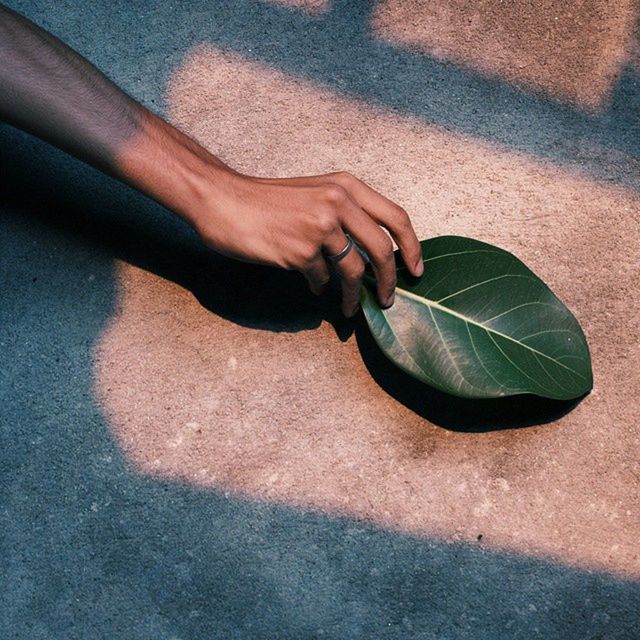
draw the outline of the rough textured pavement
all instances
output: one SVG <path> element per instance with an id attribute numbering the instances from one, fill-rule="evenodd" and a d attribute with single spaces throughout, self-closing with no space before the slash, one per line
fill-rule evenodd
<path id="1" fill-rule="evenodd" d="M 0 638 L 636 638 L 640 636 L 640 436 L 635 415 L 640 386 L 638 291 L 640 276 L 640 97 L 633 3 L 589 1 L 506 8 L 501 4 L 410 0 L 281 2 L 240 0 L 227 3 L 9 3 L 77 48 L 124 88 L 242 171 L 262 175 L 303 175 L 347 168 L 409 210 L 420 237 L 456 232 L 511 249 L 546 280 L 582 323 L 593 353 L 595 391 L 574 408 L 520 398 L 496 402 L 455 401 L 403 376 L 377 351 L 362 320 L 341 321 L 331 294 L 315 300 L 299 275 L 230 262 L 204 249 L 186 225 L 140 195 L 23 133 L 0 126 L 0 255 L 1 441 L 0 458 Z"/>

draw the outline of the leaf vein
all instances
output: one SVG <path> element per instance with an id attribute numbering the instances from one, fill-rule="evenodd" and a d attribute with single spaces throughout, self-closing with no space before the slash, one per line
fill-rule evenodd
<path id="1" fill-rule="evenodd" d="M 447 354 L 456 371 L 460 377 L 462 381 L 471 387 L 480 391 L 484 391 L 478 387 L 467 380 L 462 373 L 459 368 L 457 363 L 454 358 L 446 342 L 438 324 L 433 313 L 432 307 L 428 307 L 432 320 Z M 460 384 L 460 389 L 462 386 Z"/>
<path id="2" fill-rule="evenodd" d="M 428 307 L 429 308 L 435 308 L 475 325 L 486 331 L 502 337 L 519 345 L 552 361 L 584 380 L 586 380 L 585 376 L 554 358 L 532 347 L 521 342 L 516 339 L 493 328 L 485 326 L 481 323 L 465 316 L 445 306 L 439 304 L 435 301 L 417 295 L 398 286 L 396 291 L 400 294 Z"/>
<path id="3" fill-rule="evenodd" d="M 538 282 L 530 276 L 523 274 L 502 274 L 504 275 L 497 276 L 469 286 L 458 291 L 450 294 L 436 301 L 441 304 L 444 301 L 463 293 L 467 291 L 475 288 L 504 278 L 513 277 L 525 278 L 531 280 Z"/>
<path id="4" fill-rule="evenodd" d="M 550 389 L 541 383 L 541 382 L 530 376 L 515 363 L 509 357 L 498 344 L 486 328 L 485 330 L 490 338 L 500 352 L 509 363 L 521 373 L 531 380 L 536 384 L 541 387 L 547 391 L 553 391 Z"/>
<path id="5" fill-rule="evenodd" d="M 456 252 L 438 255 L 429 257 L 423 260 L 423 264 L 424 263 L 442 258 L 467 254 L 486 253 L 491 253 L 496 254 L 505 255 L 503 252 L 494 250 L 486 249 L 479 249 L 477 250 L 472 250 Z"/>
<path id="6" fill-rule="evenodd" d="M 511 308 L 497 315 L 485 320 L 484 322 L 488 323 L 493 321 L 520 308 L 533 305 L 539 304 L 539 305 L 555 307 L 556 306 L 549 303 L 539 301 L 533 301 L 525 303 Z"/>
<path id="7" fill-rule="evenodd" d="M 425 373 L 424 368 L 420 366 L 420 365 L 406 348 L 400 338 L 394 330 L 392 326 L 389 322 L 384 312 L 381 314 L 384 319 L 386 325 L 393 336 L 394 336 L 396 344 L 400 346 L 402 350 L 414 364 L 423 374 L 427 379 L 437 387 L 438 386 L 436 382 L 432 377 Z"/>
<path id="8" fill-rule="evenodd" d="M 546 374 L 557 386 L 560 390 L 564 391 L 565 389 L 548 371 L 538 356 L 538 355 L 534 353 L 534 356 L 536 360 L 540 366 Z"/>
<path id="9" fill-rule="evenodd" d="M 573 335 L 576 335 L 574 331 L 566 329 L 547 329 L 549 330 L 544 330 L 529 334 L 523 337 L 518 338 L 518 340 L 522 341 L 539 335 L 551 333 L 569 333 Z"/>
<path id="10" fill-rule="evenodd" d="M 465 321 L 465 323 L 472 347 L 477 359 L 481 366 L 486 372 L 493 381 L 501 388 L 511 391 L 519 392 L 523 390 L 511 387 L 505 385 L 497 380 L 484 364 L 477 350 L 471 333 L 470 328 L 469 322 Z"/>

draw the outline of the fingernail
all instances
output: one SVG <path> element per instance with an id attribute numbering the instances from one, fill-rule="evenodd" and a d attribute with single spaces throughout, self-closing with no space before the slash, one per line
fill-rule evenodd
<path id="1" fill-rule="evenodd" d="M 418 277 L 424 274 L 424 264 L 422 258 L 420 258 L 416 264 L 415 267 L 415 273 Z"/>
<path id="2" fill-rule="evenodd" d="M 395 292 L 393 292 L 389 298 L 387 300 L 385 306 L 385 308 L 390 307 L 392 306 L 395 300 Z"/>

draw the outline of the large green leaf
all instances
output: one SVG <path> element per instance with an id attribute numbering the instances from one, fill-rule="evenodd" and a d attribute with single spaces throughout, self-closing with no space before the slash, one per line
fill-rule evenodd
<path id="1" fill-rule="evenodd" d="M 487 398 L 529 393 L 556 399 L 569 399 L 581 396 L 592 388 L 592 372 L 588 346 L 582 330 L 574 316 L 543 282 L 514 255 L 495 246 L 464 237 L 444 236 L 421 241 L 425 270 L 421 279 L 413 278 L 404 267 L 399 267 L 395 303 L 390 309 L 381 309 L 370 286 L 363 287 L 362 306 L 374 338 L 385 354 L 397 365 L 413 376 L 445 392 L 465 398 Z"/>

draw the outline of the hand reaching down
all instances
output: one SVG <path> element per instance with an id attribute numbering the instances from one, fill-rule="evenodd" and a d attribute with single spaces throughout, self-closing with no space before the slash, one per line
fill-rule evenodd
<path id="1" fill-rule="evenodd" d="M 218 206 L 212 206 L 219 214 L 202 217 L 196 226 L 204 240 L 218 251 L 236 258 L 300 271 L 306 278 L 312 291 L 320 294 L 330 277 L 328 256 L 339 254 L 348 244 L 347 232 L 368 255 L 377 281 L 378 297 L 381 306 L 387 307 L 393 303 L 396 274 L 392 237 L 397 244 L 410 273 L 420 276 L 423 269 L 420 246 L 407 214 L 404 210 L 349 173 L 338 172 L 324 175 L 289 178 L 259 178 L 237 175 L 229 176 L 227 194 Z M 353 249 L 335 263 L 335 271 L 341 280 L 343 313 L 348 316 L 356 314 L 365 264 L 359 252 Z"/>
<path id="2" fill-rule="evenodd" d="M 236 259 L 298 270 L 306 277 L 313 292 L 319 293 L 329 279 L 329 261 L 341 279 L 343 312 L 350 317 L 356 312 L 365 264 L 358 250 L 349 251 L 339 260 L 330 258 L 344 251 L 349 236 L 368 254 L 376 278 L 379 303 L 384 307 L 392 305 L 396 280 L 392 238 L 397 244 L 409 271 L 418 277 L 423 271 L 420 246 L 406 211 L 347 172 L 292 178 L 267 178 L 242 175 L 126 94 L 92 64 L 51 34 L 0 3 L 0 119 L 40 137 L 142 191 L 192 224 L 205 242 L 219 252 Z"/>

